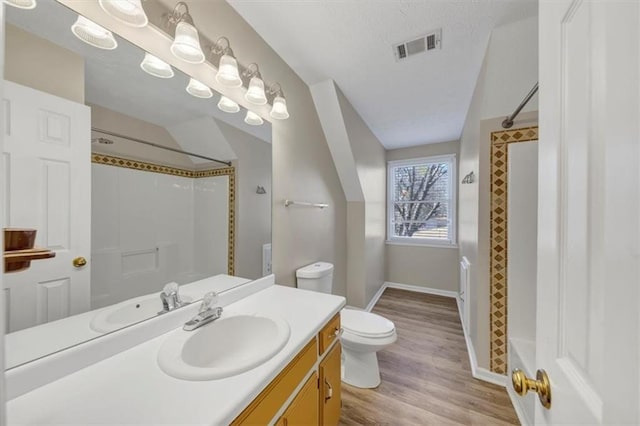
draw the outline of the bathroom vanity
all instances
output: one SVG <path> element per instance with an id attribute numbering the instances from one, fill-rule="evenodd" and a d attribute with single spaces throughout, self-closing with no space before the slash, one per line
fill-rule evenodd
<path id="1" fill-rule="evenodd" d="M 235 424 L 337 424 L 340 414 L 340 311 L 345 304 L 345 298 L 275 285 L 271 276 L 244 285 L 228 292 L 219 300 L 224 309 L 221 319 L 237 316 L 261 316 L 281 319 L 289 325 L 289 337 L 280 351 L 256 367 L 238 374 L 214 380 L 190 380 L 178 379 L 164 372 L 158 364 L 158 357 L 163 345 L 177 334 L 184 333 L 182 326 L 197 310 L 197 306 L 188 306 L 173 313 L 173 317 L 161 316 L 115 333 L 124 339 L 137 328 L 164 321 L 172 322 L 170 330 L 116 354 L 14 398 L 7 403 L 8 424 Z M 100 345 L 109 345 L 106 338 L 84 343 L 95 346 L 93 352 L 100 352 Z M 217 327 L 214 322 L 200 328 Z M 216 342 L 212 341 L 210 347 L 217 351 Z M 68 357 L 79 356 L 70 351 Z"/>
<path id="2" fill-rule="evenodd" d="M 340 376 L 341 356 L 341 349 L 339 341 L 340 325 L 340 315 L 336 314 L 305 346 L 257 398 L 233 421 L 232 425 L 268 424 L 282 408 L 287 407 L 277 421 L 276 425 L 303 424 L 335 425 L 339 421 L 341 405 L 341 380 Z"/>

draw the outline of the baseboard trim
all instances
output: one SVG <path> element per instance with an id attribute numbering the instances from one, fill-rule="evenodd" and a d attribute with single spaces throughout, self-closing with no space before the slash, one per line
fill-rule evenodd
<path id="1" fill-rule="evenodd" d="M 506 389 L 511 401 L 521 426 L 528 426 L 531 424 L 528 419 L 522 406 L 523 398 L 519 397 L 509 386 Z"/>
<path id="2" fill-rule="evenodd" d="M 463 317 L 461 309 L 461 302 L 458 296 L 456 297 L 456 301 L 466 344 L 468 352 L 472 375 L 475 378 L 481 380 L 504 387 L 507 385 L 507 377 L 490 371 L 485 368 L 479 367 L 474 347 L 471 339 L 462 320 Z"/>
<path id="3" fill-rule="evenodd" d="M 441 296 L 455 298 L 458 296 L 457 292 L 453 291 L 444 290 L 413 285 L 391 282 L 385 282 L 383 286 L 386 288 L 391 288 L 423 293 Z"/>
<path id="4" fill-rule="evenodd" d="M 455 298 L 457 297 L 457 293 L 453 291 L 449 291 L 424 287 L 413 285 L 391 282 L 384 282 L 380 288 L 372 298 L 369 302 L 365 309 L 366 311 L 370 312 L 376 304 L 386 289 L 389 288 L 399 289 L 409 291 L 441 296 Z"/>
<path id="5" fill-rule="evenodd" d="M 376 293 L 365 308 L 365 311 L 370 312 L 378 301 L 384 292 L 387 287 L 387 283 L 385 282 Z"/>

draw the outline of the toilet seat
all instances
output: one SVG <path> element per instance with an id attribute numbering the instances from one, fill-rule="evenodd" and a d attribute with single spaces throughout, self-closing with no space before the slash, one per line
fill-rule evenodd
<path id="1" fill-rule="evenodd" d="M 343 309 L 341 312 L 341 324 L 345 332 L 361 337 L 374 339 L 381 338 L 386 338 L 395 334 L 395 328 L 394 323 L 383 317 L 369 312 L 349 309 Z"/>

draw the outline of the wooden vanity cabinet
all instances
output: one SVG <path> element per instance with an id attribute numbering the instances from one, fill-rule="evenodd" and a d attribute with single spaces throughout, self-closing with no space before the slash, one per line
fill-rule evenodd
<path id="1" fill-rule="evenodd" d="M 320 379 L 320 425 L 338 425 L 341 412 L 341 347 L 338 342 L 329 352 L 319 365 Z"/>
<path id="2" fill-rule="evenodd" d="M 321 424 L 318 401 L 320 393 L 318 387 L 318 376 L 315 372 L 307 381 L 301 390 L 291 404 L 280 418 L 276 424 L 280 426 L 311 425 L 317 425 Z"/>
<path id="3" fill-rule="evenodd" d="M 337 313 L 278 375 L 231 424 L 235 425 L 267 425 L 283 409 L 287 401 L 291 401 L 276 422 L 277 426 L 319 425 L 334 426 L 339 423 L 341 408 L 341 349 L 339 339 L 340 317 Z M 300 387 L 299 392 L 294 391 Z M 304 386 L 300 386 L 304 380 Z"/>

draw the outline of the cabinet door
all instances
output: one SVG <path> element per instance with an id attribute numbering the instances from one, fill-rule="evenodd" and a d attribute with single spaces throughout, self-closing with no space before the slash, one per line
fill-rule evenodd
<path id="1" fill-rule="evenodd" d="M 315 372 L 308 380 L 283 415 L 276 424 L 278 426 L 316 426 L 319 424 L 318 401 L 319 396 L 318 383 L 318 376 Z"/>
<path id="2" fill-rule="evenodd" d="M 339 341 L 330 351 L 325 358 L 320 364 L 320 416 L 321 424 L 330 426 L 339 424 L 341 409 L 341 347 Z"/>

